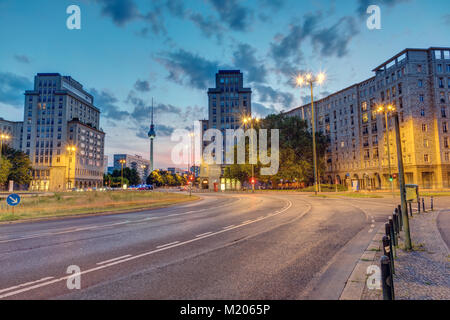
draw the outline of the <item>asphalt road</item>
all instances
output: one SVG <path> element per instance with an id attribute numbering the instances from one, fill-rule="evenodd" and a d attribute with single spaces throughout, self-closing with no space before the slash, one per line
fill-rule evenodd
<path id="1" fill-rule="evenodd" d="M 347 279 L 359 258 L 379 227 L 383 225 L 395 202 L 391 199 L 324 199 L 295 194 L 279 193 L 258 194 L 214 194 L 202 195 L 203 200 L 179 206 L 141 212 L 6 225 L 0 225 L 0 299 L 338 299 Z M 81 290 L 68 290 L 68 266 L 80 266 Z"/>

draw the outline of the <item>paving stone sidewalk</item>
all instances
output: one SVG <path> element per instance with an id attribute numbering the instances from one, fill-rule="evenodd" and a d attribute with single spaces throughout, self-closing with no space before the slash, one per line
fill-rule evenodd
<path id="1" fill-rule="evenodd" d="M 439 212 L 436 211 L 414 216 L 410 221 L 411 236 L 414 248 L 414 252 L 405 252 L 402 248 L 404 239 L 400 238 L 400 247 L 397 251 L 397 258 L 395 261 L 395 267 L 396 273 L 394 277 L 394 284 L 396 300 L 450 300 L 450 254 L 449 249 L 443 240 L 440 234 L 436 223 Z M 366 300 L 378 300 L 382 299 L 381 290 L 370 290 L 365 286 L 361 299 Z M 374 261 L 379 263 L 382 253 L 377 251 Z"/>

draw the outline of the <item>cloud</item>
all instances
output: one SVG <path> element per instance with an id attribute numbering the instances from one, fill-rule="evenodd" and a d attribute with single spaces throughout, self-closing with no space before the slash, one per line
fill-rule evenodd
<path id="1" fill-rule="evenodd" d="M 105 16 L 109 16 L 117 26 L 122 26 L 131 21 L 139 17 L 139 12 L 133 0 L 96 0 L 100 4 L 102 8 L 102 14 Z"/>
<path id="2" fill-rule="evenodd" d="M 272 114 L 278 114 L 279 112 L 275 109 L 273 105 L 269 106 L 268 106 L 258 103 L 253 102 L 252 105 L 252 113 L 254 113 L 258 116 L 262 118 L 264 118 L 269 115 Z"/>
<path id="3" fill-rule="evenodd" d="M 135 90 L 139 91 L 140 92 L 149 92 L 151 90 L 150 86 L 149 81 L 143 80 L 138 79 L 134 85 Z"/>
<path id="4" fill-rule="evenodd" d="M 252 22 L 252 11 L 248 8 L 241 6 L 239 0 L 229 0 L 225 1 L 221 0 L 207 0 L 212 4 L 213 8 L 217 11 L 219 15 L 221 20 L 227 24 L 229 28 L 235 31 L 244 31 L 248 30 Z"/>
<path id="5" fill-rule="evenodd" d="M 294 95 L 288 92 L 277 91 L 270 86 L 260 85 L 256 85 L 255 88 L 258 94 L 259 100 L 260 102 L 264 102 L 275 103 L 279 104 L 285 109 L 291 107 L 294 101 Z"/>
<path id="6" fill-rule="evenodd" d="M 247 77 L 247 81 L 252 82 L 266 82 L 267 71 L 264 62 L 260 61 L 255 57 L 256 49 L 247 44 L 239 44 L 237 50 L 233 54 L 233 62 L 235 67 L 243 70 L 248 73 Z"/>
<path id="7" fill-rule="evenodd" d="M 102 116 L 111 120 L 121 121 L 125 120 L 129 117 L 130 113 L 127 111 L 119 110 L 121 109 L 117 106 L 118 100 L 114 95 L 109 92 L 105 90 L 99 91 L 94 88 L 90 90 L 94 97 L 94 101 L 96 106 L 102 111 Z"/>
<path id="8" fill-rule="evenodd" d="M 348 46 L 351 40 L 354 36 L 358 34 L 358 30 L 356 26 L 356 23 L 353 17 L 343 17 L 335 24 L 333 26 L 316 31 L 312 36 L 312 41 L 313 45 L 320 48 L 320 53 L 324 56 L 334 56 L 341 57 L 345 56 L 348 52 Z"/>
<path id="9" fill-rule="evenodd" d="M 30 62 L 30 61 L 29 57 L 25 55 L 15 54 L 14 56 L 15 60 L 21 63 L 29 64 Z"/>
<path id="10" fill-rule="evenodd" d="M 443 16 L 443 17 L 445 24 L 450 25 L 450 14 L 447 14 Z"/>
<path id="11" fill-rule="evenodd" d="M 322 14 L 320 12 L 316 14 L 306 14 L 303 19 L 303 23 L 298 24 L 290 26 L 290 30 L 288 34 L 284 36 L 279 34 L 276 38 L 276 42 L 271 42 L 270 53 L 276 62 L 282 62 L 287 59 L 293 58 L 294 62 L 299 63 L 302 57 L 300 48 L 304 40 L 312 34 L 321 18 Z"/>
<path id="12" fill-rule="evenodd" d="M 219 68 L 219 62 L 215 61 L 210 61 L 196 54 L 180 49 L 175 52 L 166 53 L 162 56 L 156 57 L 155 60 L 164 66 L 167 70 L 169 72 L 168 79 L 182 85 L 187 85 L 195 89 L 206 90 L 210 85 L 214 75 Z"/>
<path id="13" fill-rule="evenodd" d="M 8 72 L 0 72 L 0 102 L 11 105 L 15 107 L 23 107 L 24 101 L 24 91 L 33 89 L 33 84 L 28 78 L 15 74 Z"/>
<path id="14" fill-rule="evenodd" d="M 215 35 L 218 41 L 219 41 L 223 38 L 223 34 L 225 31 L 223 27 L 218 23 L 216 18 L 212 16 L 205 17 L 198 13 L 193 13 L 189 15 L 189 19 L 202 31 L 203 35 L 204 35 L 209 38 Z"/>

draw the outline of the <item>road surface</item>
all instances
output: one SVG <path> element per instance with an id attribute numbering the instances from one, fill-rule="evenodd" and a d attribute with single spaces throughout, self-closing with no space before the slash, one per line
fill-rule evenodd
<path id="1" fill-rule="evenodd" d="M 126 214 L 96 216 L 4 225 L 0 225 L 0 299 L 338 299 L 347 279 L 360 256 L 376 232 L 385 222 L 395 203 L 392 199 L 321 199 L 299 194 L 277 193 L 257 193 L 253 194 L 204 194 L 201 201 L 173 207 Z M 66 270 L 73 265 L 80 267 L 81 289 L 68 290 L 67 282 L 73 283 Z"/>

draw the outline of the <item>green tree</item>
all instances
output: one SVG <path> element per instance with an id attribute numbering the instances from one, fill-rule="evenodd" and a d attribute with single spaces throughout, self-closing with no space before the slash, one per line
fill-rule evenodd
<path id="1" fill-rule="evenodd" d="M 159 170 L 156 170 L 152 172 L 147 179 L 146 183 L 149 184 L 160 187 L 161 186 L 164 184 L 164 181 L 161 175 Z"/>
<path id="2" fill-rule="evenodd" d="M 1 157 L 0 160 L 0 185 L 3 186 L 8 182 L 8 178 L 12 165 L 10 161 L 3 157 Z"/>
<path id="3" fill-rule="evenodd" d="M 9 147 L 6 147 L 6 151 L 3 153 L 12 166 L 9 170 L 9 174 L 7 180 L 13 180 L 15 184 L 24 185 L 29 185 L 32 179 L 31 173 L 32 167 L 31 162 L 27 154 L 21 151 L 13 149 Z"/>

